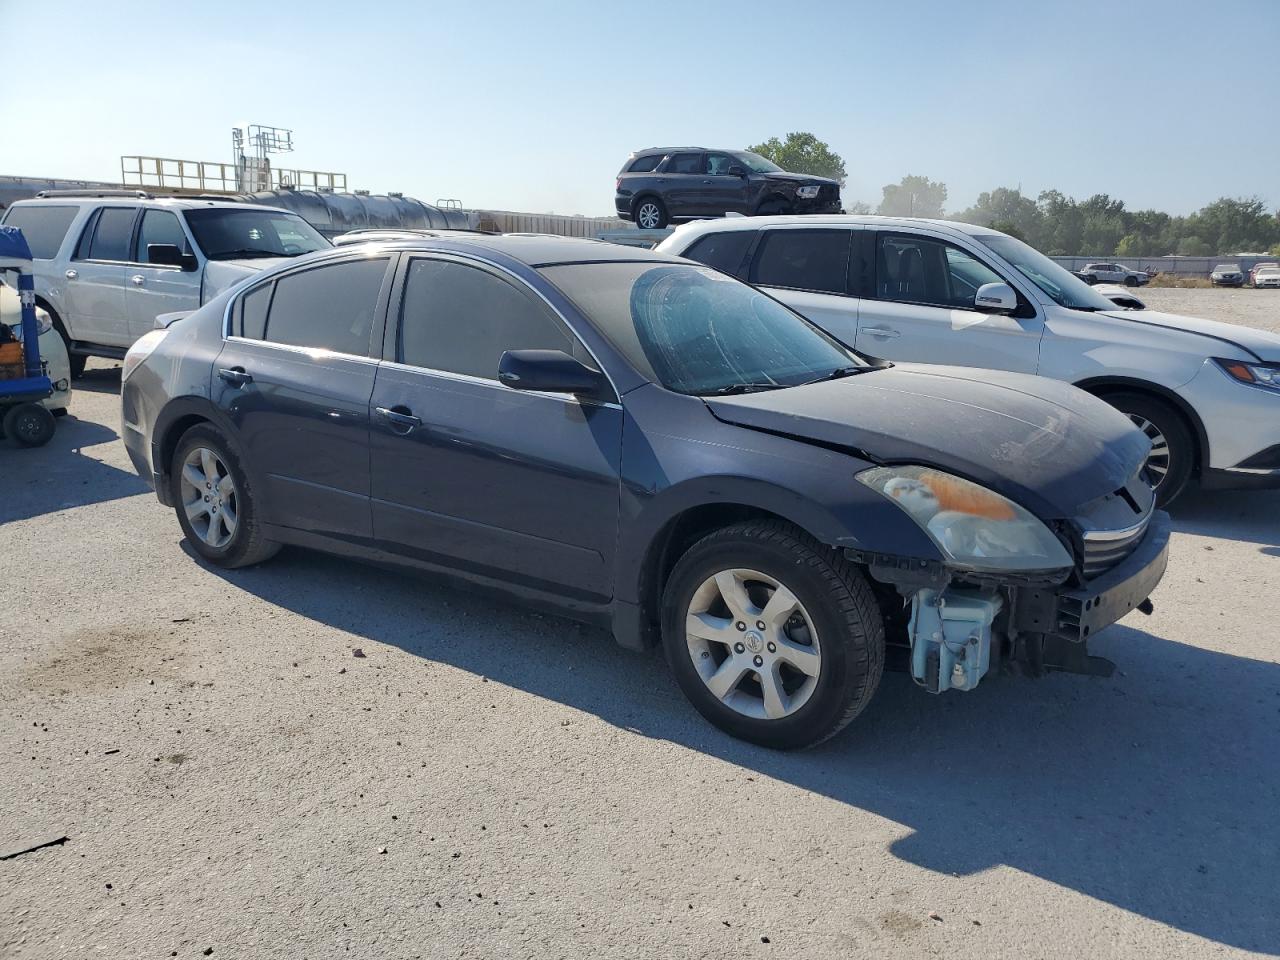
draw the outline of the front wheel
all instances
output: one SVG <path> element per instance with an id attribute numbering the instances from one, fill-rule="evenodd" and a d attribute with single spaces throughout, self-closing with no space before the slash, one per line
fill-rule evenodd
<path id="1" fill-rule="evenodd" d="M 865 577 L 836 552 L 782 521 L 750 521 L 712 532 L 689 549 L 676 565 L 664 590 L 662 636 L 667 659 L 683 692 L 706 719 L 735 737 L 776 749 L 811 747 L 836 734 L 865 708 L 879 684 L 884 660 L 883 620 Z"/>
<path id="2" fill-rule="evenodd" d="M 1138 287 L 1139 283 L 1138 278 L 1133 276 L 1129 276 L 1125 278 L 1124 285 L 1128 287 Z"/>
<path id="3" fill-rule="evenodd" d="M 1165 508 L 1184 492 L 1193 474 L 1196 452 L 1194 437 L 1184 418 L 1168 403 L 1143 394 L 1123 393 L 1103 397 L 1107 402 L 1121 411 L 1152 441 L 1152 447 L 1146 466 L 1149 477 L 1154 487 L 1158 505 Z"/>
<path id="4" fill-rule="evenodd" d="M 661 229 L 668 225 L 668 214 L 662 202 L 654 198 L 644 198 L 636 207 L 634 218 L 638 227 L 642 229 Z"/>
<path id="5" fill-rule="evenodd" d="M 190 428 L 180 439 L 172 461 L 170 479 L 177 518 L 187 541 L 202 557 L 219 566 L 230 568 L 246 566 L 264 561 L 276 553 L 280 546 L 264 536 L 250 484 L 235 448 L 219 431 L 206 423 Z"/>

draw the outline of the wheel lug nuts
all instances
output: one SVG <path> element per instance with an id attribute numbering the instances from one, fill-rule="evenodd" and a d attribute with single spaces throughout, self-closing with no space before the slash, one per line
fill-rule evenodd
<path id="1" fill-rule="evenodd" d="M 756 667 L 761 667 L 763 664 L 763 658 L 757 654 L 753 659 L 753 662 Z"/>
<path id="2" fill-rule="evenodd" d="M 746 631 L 746 626 L 745 622 L 740 621 L 736 623 L 736 629 L 740 631 Z"/>
<path id="3" fill-rule="evenodd" d="M 758 630 L 766 630 L 766 625 L 764 621 L 759 620 L 756 625 Z"/>
<path id="4" fill-rule="evenodd" d="M 772 653 L 776 653 L 776 644 L 771 641 L 767 645 L 768 652 Z"/>
<path id="5" fill-rule="evenodd" d="M 736 653 L 741 654 L 745 651 L 745 646 L 740 642 L 734 644 L 734 649 Z"/>
<path id="6" fill-rule="evenodd" d="M 209 502 L 211 498 L 207 493 L 204 497 L 204 502 Z"/>

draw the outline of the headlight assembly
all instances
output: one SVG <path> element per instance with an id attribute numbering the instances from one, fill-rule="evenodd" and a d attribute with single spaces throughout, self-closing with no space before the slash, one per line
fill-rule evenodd
<path id="1" fill-rule="evenodd" d="M 1014 502 L 978 484 L 932 468 L 921 466 L 877 467 L 858 473 L 857 479 L 896 503 L 929 535 L 953 567 L 984 572 L 1020 572 L 1060 570 L 1074 566 L 1072 558 L 1060 540 L 1040 520 Z"/>
<path id="2" fill-rule="evenodd" d="M 1280 364 L 1252 363 L 1236 360 L 1219 359 L 1215 358 L 1215 362 L 1227 375 L 1244 384 L 1280 391 Z"/>
<path id="3" fill-rule="evenodd" d="M 820 191 L 820 186 L 816 185 L 806 185 L 798 187 L 795 195 L 802 199 L 812 199 L 817 197 Z"/>

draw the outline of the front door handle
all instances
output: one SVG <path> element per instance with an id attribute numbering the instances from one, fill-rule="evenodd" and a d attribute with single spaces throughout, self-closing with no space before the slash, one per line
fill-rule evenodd
<path id="1" fill-rule="evenodd" d="M 242 386 L 253 382 L 253 376 L 246 372 L 243 367 L 222 368 L 218 372 L 219 378 L 234 386 Z"/>
<path id="2" fill-rule="evenodd" d="M 374 408 L 377 414 L 392 425 L 396 432 L 407 433 L 416 427 L 421 426 L 422 422 L 420 418 L 413 415 L 409 408 L 400 405 L 394 408 L 378 407 Z"/>
<path id="3" fill-rule="evenodd" d="M 70 280 L 75 280 L 78 276 L 78 272 L 73 269 L 69 269 L 65 271 L 65 277 Z"/>
<path id="4" fill-rule="evenodd" d="M 885 327 L 867 327 L 862 331 L 873 336 L 885 339 L 890 339 L 897 338 L 901 335 L 900 331 Z"/>
<path id="5" fill-rule="evenodd" d="M 131 277 L 131 281 L 134 285 L 139 286 L 144 285 L 145 281 L 145 277 L 142 275 L 135 275 Z"/>

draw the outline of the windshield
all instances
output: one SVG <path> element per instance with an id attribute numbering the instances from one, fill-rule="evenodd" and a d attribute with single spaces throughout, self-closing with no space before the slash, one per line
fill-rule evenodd
<path id="1" fill-rule="evenodd" d="M 708 268 L 649 262 L 579 264 L 544 267 L 540 271 L 569 297 L 641 374 L 671 390 L 693 395 L 755 391 L 789 386 L 873 368 L 785 306 L 744 283 Z"/>
<path id="2" fill-rule="evenodd" d="M 992 234 L 975 236 L 975 239 L 1002 257 L 1058 304 L 1068 308 L 1094 311 L 1115 309 L 1115 304 L 1096 292 L 1086 283 L 1049 258 L 1023 242 L 1007 235 Z"/>
<path id="3" fill-rule="evenodd" d="M 1216 272 L 1238 272 L 1240 268 L 1238 264 L 1220 264 L 1215 269 Z"/>
<path id="4" fill-rule="evenodd" d="M 730 154 L 742 163 L 750 171 L 759 173 L 782 172 L 782 168 L 758 154 L 747 151 L 735 151 Z"/>
<path id="5" fill-rule="evenodd" d="M 328 248 L 332 245 L 301 217 L 287 212 L 255 209 L 207 208 L 186 211 L 186 217 L 199 246 L 209 260 L 263 257 L 293 257 Z"/>

